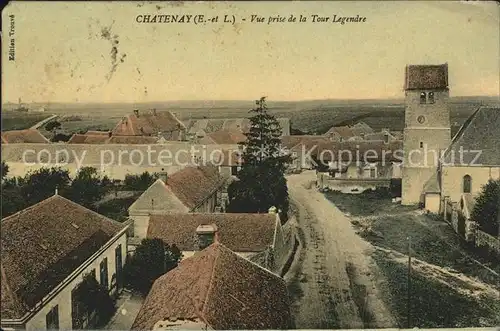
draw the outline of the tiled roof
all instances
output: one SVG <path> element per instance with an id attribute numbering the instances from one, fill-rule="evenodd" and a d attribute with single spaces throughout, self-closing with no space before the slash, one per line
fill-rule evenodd
<path id="1" fill-rule="evenodd" d="M 132 330 L 151 330 L 159 321 L 170 320 L 181 320 L 202 321 L 214 330 L 247 329 L 288 329 L 293 328 L 293 324 L 290 307 L 291 303 L 285 281 L 276 275 L 239 256 L 221 244 L 215 243 L 209 247 L 193 256 L 182 261 L 179 266 L 157 279 L 154 284 L 138 314 L 132 326 Z"/>
<path id="2" fill-rule="evenodd" d="M 290 149 L 292 151 L 298 153 L 306 152 L 307 153 L 312 150 L 314 151 L 320 144 L 327 144 L 331 141 L 329 139 L 323 136 L 311 136 L 301 140 L 301 141 Z M 310 155 L 314 155 L 313 151 Z"/>
<path id="3" fill-rule="evenodd" d="M 343 161 L 350 161 L 354 162 L 358 161 L 363 162 L 373 162 L 386 160 L 384 162 L 402 161 L 403 149 L 403 142 L 399 140 L 395 140 L 385 144 L 383 141 L 354 141 L 334 142 L 322 143 L 317 146 L 315 156 L 318 160 L 329 161 L 338 161 L 341 157 Z"/>
<path id="4" fill-rule="evenodd" d="M 374 133 L 374 131 L 370 126 L 363 122 L 359 122 L 350 127 L 354 135 L 357 136 L 365 135 Z"/>
<path id="5" fill-rule="evenodd" d="M 224 131 L 241 132 L 243 133 L 248 131 L 250 127 L 250 120 L 247 118 L 221 118 L 219 119 L 208 119 L 190 120 L 184 121 L 185 124 L 190 133 L 195 134 L 198 130 L 203 129 L 206 133 L 210 133 L 223 130 Z M 276 118 L 282 129 L 282 135 L 290 135 L 290 118 Z"/>
<path id="6" fill-rule="evenodd" d="M 190 213 L 188 214 L 175 214 L 151 215 L 147 234 L 148 238 L 159 238 L 169 244 L 175 244 L 180 249 L 184 251 L 193 251 L 197 250 L 196 237 L 196 228 L 201 225 L 215 224 L 218 229 L 219 241 L 232 250 L 238 252 L 261 252 L 274 244 L 274 235 L 277 224 L 276 214 L 223 213 L 206 214 L 198 213 Z"/>
<path id="7" fill-rule="evenodd" d="M 21 130 L 3 131 L 1 134 L 3 143 L 49 143 L 51 142 L 36 129 L 24 129 L 26 130 Z"/>
<path id="8" fill-rule="evenodd" d="M 189 208 L 195 208 L 205 201 L 215 190 L 223 185 L 225 179 L 219 173 L 217 167 L 207 165 L 202 166 L 189 166 L 169 176 L 166 183 L 174 194 Z"/>
<path id="9" fill-rule="evenodd" d="M 352 130 L 349 126 L 341 126 L 337 127 L 332 127 L 330 130 L 329 129 L 325 135 L 329 136 L 330 135 L 337 135 L 343 138 L 349 138 L 355 136 L 355 135 Z"/>
<path id="10" fill-rule="evenodd" d="M 420 89 L 448 89 L 448 64 L 442 64 L 440 65 L 410 65 L 406 66 L 405 77 L 405 90 Z"/>
<path id="11" fill-rule="evenodd" d="M 363 137 L 365 141 L 366 140 L 384 140 L 387 133 L 389 140 L 394 140 L 396 139 L 391 133 L 387 132 L 377 132 L 375 133 L 368 134 Z"/>
<path id="12" fill-rule="evenodd" d="M 243 133 L 236 131 L 221 130 L 215 132 L 209 133 L 205 136 L 210 140 L 206 140 L 207 142 L 209 141 L 216 144 L 238 144 L 247 140 L 246 136 Z M 203 143 L 203 138 L 201 142 L 199 143 Z"/>
<path id="13" fill-rule="evenodd" d="M 106 143 L 109 138 L 108 134 L 104 135 L 79 134 L 73 134 L 73 136 L 69 139 L 67 143 L 70 144 L 102 144 Z"/>
<path id="14" fill-rule="evenodd" d="M 186 129 L 183 123 L 177 119 L 175 115 L 169 111 L 163 112 L 140 112 L 138 114 L 130 114 L 125 117 L 117 124 L 113 130 L 113 135 L 138 136 L 151 136 L 149 135 L 157 136 L 159 132 L 166 133 L 170 132 L 173 140 L 177 140 L 179 131 Z"/>
<path id="15" fill-rule="evenodd" d="M 445 153 L 444 160 L 444 165 L 453 165 L 458 166 L 462 165 L 469 166 L 500 166 L 500 108 L 480 107 L 477 111 L 472 114 L 453 139 L 452 143 Z"/>
<path id="16" fill-rule="evenodd" d="M 11 299 L 5 301 L 2 292 L 1 310 L 2 318 L 20 318 L 37 303 L 122 229 L 125 225 L 109 219 L 60 196 L 56 195 L 6 218 L 1 221 L 1 237 L 2 289 L 10 290 L 4 297 Z"/>

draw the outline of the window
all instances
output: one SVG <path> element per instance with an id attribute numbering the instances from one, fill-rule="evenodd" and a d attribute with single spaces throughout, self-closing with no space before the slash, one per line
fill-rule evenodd
<path id="1" fill-rule="evenodd" d="M 421 104 L 425 104 L 426 102 L 426 94 L 425 92 L 421 92 L 420 95 L 420 102 Z"/>
<path id="2" fill-rule="evenodd" d="M 108 288 L 108 273 L 107 258 L 103 258 L 105 259 L 100 263 L 100 283 L 106 288 Z"/>
<path id="3" fill-rule="evenodd" d="M 428 99 L 429 103 L 433 104 L 435 102 L 434 99 L 434 94 L 433 92 L 429 92 L 428 95 Z"/>
<path id="4" fill-rule="evenodd" d="M 471 193 L 471 181 L 472 179 L 470 175 L 465 175 L 463 178 L 463 193 Z"/>
<path id="5" fill-rule="evenodd" d="M 97 280 L 96 273 L 96 269 L 95 268 L 91 270 L 90 274 Z"/>
<path id="6" fill-rule="evenodd" d="M 238 167 L 236 166 L 232 166 L 231 169 L 231 175 L 232 175 L 236 176 L 238 172 Z"/>
<path id="7" fill-rule="evenodd" d="M 46 326 L 47 330 L 58 330 L 59 328 L 59 320 L 58 309 L 58 305 L 56 305 L 47 313 L 46 318 Z"/>
<path id="8" fill-rule="evenodd" d="M 423 148 L 424 147 L 424 143 L 422 142 L 420 142 L 420 148 Z"/>
<path id="9" fill-rule="evenodd" d="M 370 178 L 376 178 L 376 170 L 375 168 L 371 168 L 370 171 Z"/>

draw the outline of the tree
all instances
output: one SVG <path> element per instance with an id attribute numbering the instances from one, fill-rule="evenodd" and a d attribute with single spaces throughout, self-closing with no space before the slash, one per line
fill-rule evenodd
<path id="1" fill-rule="evenodd" d="M 70 186 L 68 195 L 69 199 L 88 208 L 92 208 L 97 201 L 101 200 L 109 187 L 109 179 L 105 178 L 101 179 L 98 174 L 96 168 L 90 167 L 82 167 L 77 175 L 73 180 Z"/>
<path id="2" fill-rule="evenodd" d="M 150 173 L 146 171 L 139 175 L 126 175 L 125 179 L 124 180 L 124 184 L 127 189 L 135 191 L 144 191 L 156 181 L 159 177 L 159 175 L 155 173 L 151 174 Z"/>
<path id="3" fill-rule="evenodd" d="M 281 127 L 275 117 L 267 112 L 266 99 L 263 97 L 255 102 L 257 107 L 249 111 L 254 115 L 250 117 L 251 126 L 249 132 L 245 134 L 247 138 L 245 142 L 241 144 L 244 151 L 242 156 L 243 160 L 242 168 L 238 175 L 239 180 L 232 183 L 228 189 L 229 201 L 228 212 L 252 212 L 257 213 L 268 212 L 269 208 L 275 206 L 286 216 L 289 206 L 287 185 L 284 175 L 286 164 L 291 160 L 281 151 Z"/>
<path id="4" fill-rule="evenodd" d="M 86 274 L 83 280 L 76 288 L 74 294 L 74 300 L 78 301 L 81 311 L 79 311 L 81 318 L 86 314 L 88 318 L 92 312 L 96 312 L 97 316 L 97 326 L 101 326 L 107 323 L 113 315 L 116 309 L 113 299 L 111 298 L 107 289 L 97 281 L 93 274 Z"/>
<path id="5" fill-rule="evenodd" d="M 70 181 L 69 172 L 58 167 L 52 168 L 42 168 L 38 170 L 30 172 L 20 181 L 21 191 L 28 205 L 32 205 L 54 195 L 56 188 L 57 188 L 60 195 L 64 195 L 67 191 Z"/>
<path id="6" fill-rule="evenodd" d="M 500 223 L 499 219 L 500 197 L 500 180 L 494 180 L 490 179 L 487 184 L 482 187 L 482 191 L 476 199 L 476 202 L 471 216 L 472 220 L 478 223 L 481 230 L 495 237 L 499 235 Z"/>
<path id="7" fill-rule="evenodd" d="M 168 271 L 176 267 L 178 263 L 182 258 L 182 254 L 178 248 L 174 245 L 170 246 L 166 244 L 160 239 L 143 239 L 131 257 L 128 257 L 124 268 L 124 273 L 126 286 L 138 291 L 145 295 L 148 293 L 155 280 Z"/>
<path id="8" fill-rule="evenodd" d="M 2 161 L 1 164 L 0 170 L 1 174 L 1 179 L 3 180 L 7 175 L 9 171 L 9 167 L 8 166 L 5 162 L 6 161 Z"/>
<path id="9" fill-rule="evenodd" d="M 62 127 L 61 123 L 58 121 L 51 121 L 45 125 L 45 129 L 50 132 L 54 132 Z"/>

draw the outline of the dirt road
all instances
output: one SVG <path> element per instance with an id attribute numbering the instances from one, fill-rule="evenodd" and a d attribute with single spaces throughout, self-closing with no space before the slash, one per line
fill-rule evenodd
<path id="1" fill-rule="evenodd" d="M 310 185 L 315 179 L 315 173 L 311 171 L 296 175 L 292 175 L 287 178 L 290 197 L 292 202 L 297 208 L 302 248 L 294 275 L 290 282 L 297 295 L 294 305 L 297 328 L 385 328 L 397 326 L 393 317 L 380 298 L 377 286 L 377 267 L 370 257 L 373 247 L 356 234 L 349 219 L 344 214 L 313 187 L 309 189 Z"/>

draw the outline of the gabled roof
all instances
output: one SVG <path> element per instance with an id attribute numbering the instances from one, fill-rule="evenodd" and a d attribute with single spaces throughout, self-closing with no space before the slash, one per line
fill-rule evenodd
<path id="1" fill-rule="evenodd" d="M 174 244 L 183 251 L 194 251 L 198 250 L 196 239 L 196 228 L 200 225 L 204 225 L 215 224 L 218 229 L 218 235 L 219 241 L 230 249 L 237 252 L 260 252 L 274 245 L 274 236 L 278 220 L 276 214 L 266 213 L 262 214 L 242 213 L 217 213 L 213 214 L 199 213 L 190 213 L 186 214 L 175 214 L 151 215 L 147 235 L 148 238 L 159 238 L 168 244 Z"/>
<path id="2" fill-rule="evenodd" d="M 130 209 L 144 209 L 149 210 L 153 208 L 152 203 L 150 198 L 154 199 L 154 208 L 161 211 L 166 205 L 170 206 L 169 201 L 165 201 L 169 196 L 169 192 L 175 195 L 180 202 L 189 209 L 193 209 L 197 207 L 213 194 L 215 190 L 222 186 L 227 179 L 219 174 L 217 167 L 208 165 L 202 166 L 188 166 L 168 176 L 166 184 L 163 180 L 159 179 L 148 188 L 130 207 Z"/>
<path id="3" fill-rule="evenodd" d="M 420 89 L 448 89 L 448 66 L 445 62 L 445 64 L 435 65 L 407 65 L 405 72 L 405 90 Z"/>
<path id="4" fill-rule="evenodd" d="M 500 108 L 480 107 L 469 118 L 455 136 L 443 159 L 443 165 L 466 166 L 500 166 Z"/>
<path id="5" fill-rule="evenodd" d="M 219 243 L 215 243 L 204 250 L 182 261 L 179 266 L 157 279 L 151 289 L 132 326 L 132 330 L 150 330 L 161 321 L 170 320 L 201 321 L 216 330 L 245 329 L 289 329 L 294 327 L 290 307 L 291 303 L 285 280 L 238 255 Z"/>
<path id="6" fill-rule="evenodd" d="M 104 135 L 80 134 L 73 134 L 73 136 L 66 142 L 69 144 L 103 144 L 108 142 L 109 136 L 108 134 Z"/>
<path id="7" fill-rule="evenodd" d="M 136 114 L 130 114 L 125 117 L 117 124 L 113 130 L 113 135 L 138 136 L 148 136 L 152 135 L 157 136 L 159 132 L 169 132 L 173 134 L 181 130 L 185 130 L 186 129 L 183 123 L 170 111 L 160 112 L 153 111 L 151 112 L 139 112 Z"/>
<path id="8" fill-rule="evenodd" d="M 349 126 L 339 126 L 337 127 L 333 127 L 328 130 L 325 135 L 329 136 L 330 135 L 337 135 L 343 138 L 349 138 L 355 136 L 355 135 L 352 130 Z"/>
<path id="9" fill-rule="evenodd" d="M 189 166 L 169 176 L 166 183 L 172 191 L 184 204 L 190 208 L 195 208 L 205 201 L 213 192 L 223 184 L 225 179 L 219 173 L 216 167 L 208 165 L 194 167 Z"/>
<path id="10" fill-rule="evenodd" d="M 24 130 L 19 130 L 5 131 L 1 132 L 2 140 L 3 143 L 49 143 L 51 142 L 36 129 L 26 129 Z"/>
<path id="11" fill-rule="evenodd" d="M 201 143 L 205 140 L 205 141 L 217 144 L 228 144 L 226 145 L 234 144 L 238 144 L 247 140 L 246 136 L 242 133 L 237 131 L 221 130 L 216 132 L 208 133 L 205 137 L 206 139 L 202 138 Z"/>
<path id="12" fill-rule="evenodd" d="M 1 220 L 1 232 L 2 294 L 1 309 L 2 319 L 11 319 L 20 318 L 84 262 L 100 249 L 107 242 L 126 226 L 121 223 L 117 222 L 96 213 L 58 195 L 55 195 L 6 218 Z"/>
<path id="13" fill-rule="evenodd" d="M 358 136 L 370 134 L 374 133 L 374 131 L 370 126 L 363 122 L 359 122 L 351 126 L 352 133 L 356 136 Z"/>
<path id="14" fill-rule="evenodd" d="M 289 149 L 290 149 L 295 146 L 302 141 L 306 139 L 317 139 L 322 138 L 321 136 L 309 135 L 285 135 L 281 137 L 281 145 Z"/>

